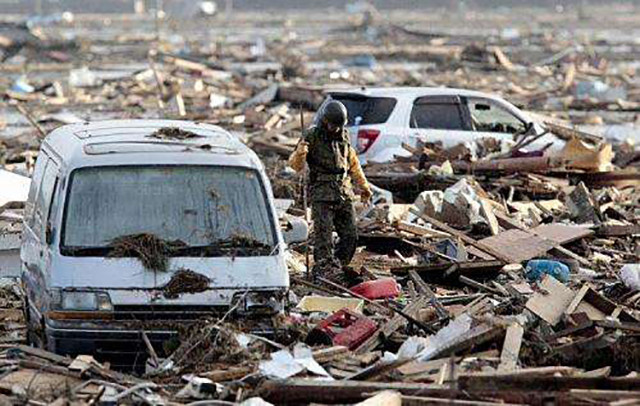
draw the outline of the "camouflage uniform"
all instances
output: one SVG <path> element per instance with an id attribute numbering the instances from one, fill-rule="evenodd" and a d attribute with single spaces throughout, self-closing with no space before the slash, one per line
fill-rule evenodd
<path id="1" fill-rule="evenodd" d="M 303 139 L 308 147 L 296 149 L 290 158 L 289 164 L 298 171 L 303 170 L 305 161 L 309 168 L 309 178 L 308 191 L 311 203 L 314 228 L 314 273 L 332 268 L 348 265 L 354 256 L 357 242 L 357 230 L 353 203 L 354 197 L 352 180 L 360 187 L 367 198 L 371 197 L 371 192 L 358 161 L 356 153 L 350 145 L 348 131 L 344 128 L 338 133 L 332 134 L 319 127 L 313 127 L 304 132 Z M 334 257 L 332 235 L 334 228 L 339 238 Z"/>

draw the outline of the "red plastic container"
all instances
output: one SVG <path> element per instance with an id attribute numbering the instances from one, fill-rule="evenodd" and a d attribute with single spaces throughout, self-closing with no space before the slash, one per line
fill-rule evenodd
<path id="1" fill-rule="evenodd" d="M 393 298 L 399 296 L 400 289 L 394 278 L 385 278 L 372 281 L 363 282 L 351 288 L 351 291 L 365 297 L 370 300 L 388 298 Z"/>
<path id="2" fill-rule="evenodd" d="M 307 342 L 312 345 L 321 344 L 346 346 L 351 350 L 355 350 L 370 337 L 374 334 L 377 329 L 377 323 L 362 315 L 354 313 L 346 308 L 343 308 L 319 323 L 309 334 L 307 338 Z"/>

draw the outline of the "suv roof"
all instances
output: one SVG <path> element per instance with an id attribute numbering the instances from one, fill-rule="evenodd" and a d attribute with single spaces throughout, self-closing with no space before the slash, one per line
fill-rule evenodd
<path id="1" fill-rule="evenodd" d="M 80 166 L 80 161 L 95 160 L 99 158 L 106 160 L 110 156 L 112 160 L 125 160 L 124 155 L 140 154 L 146 158 L 152 153 L 179 154 L 205 152 L 210 156 L 217 155 L 250 157 L 252 167 L 258 166 L 255 154 L 236 137 L 217 126 L 189 121 L 171 120 L 110 120 L 72 124 L 61 127 L 50 133 L 43 143 L 61 157 L 70 162 L 70 166 Z M 164 127 L 174 127 L 194 133 L 198 137 L 188 138 L 162 138 L 150 137 L 154 132 Z"/>
<path id="2" fill-rule="evenodd" d="M 328 91 L 328 94 L 355 94 L 364 96 L 379 97 L 404 97 L 415 98 L 425 96 L 446 96 L 455 95 L 473 97 L 480 97 L 497 100 L 498 98 L 494 95 L 471 90 L 454 88 L 440 87 L 360 87 L 358 88 L 334 89 Z"/>

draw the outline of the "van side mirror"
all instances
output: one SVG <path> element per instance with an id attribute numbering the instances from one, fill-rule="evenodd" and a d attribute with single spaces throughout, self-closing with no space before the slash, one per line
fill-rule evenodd
<path id="1" fill-rule="evenodd" d="M 296 217 L 290 216 L 286 216 L 286 225 L 282 231 L 284 240 L 287 244 L 303 242 L 307 240 L 309 233 L 309 227 L 307 223 L 304 219 Z"/>
<path id="2" fill-rule="evenodd" d="M 52 244 L 53 240 L 53 230 L 51 224 L 52 223 L 47 222 L 47 224 L 45 228 L 45 241 L 47 245 L 48 245 Z"/>

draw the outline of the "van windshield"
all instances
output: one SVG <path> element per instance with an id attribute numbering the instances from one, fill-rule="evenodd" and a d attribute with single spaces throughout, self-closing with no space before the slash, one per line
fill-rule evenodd
<path id="1" fill-rule="evenodd" d="M 239 256 L 268 255 L 273 252 L 275 238 L 274 227 L 267 205 L 267 197 L 258 173 L 246 168 L 211 166 L 119 166 L 83 168 L 73 171 L 66 204 L 62 234 L 61 252 L 65 255 L 108 255 L 115 241 L 128 237 L 148 234 L 156 238 L 170 243 L 172 256 L 220 256 L 232 254 Z"/>

